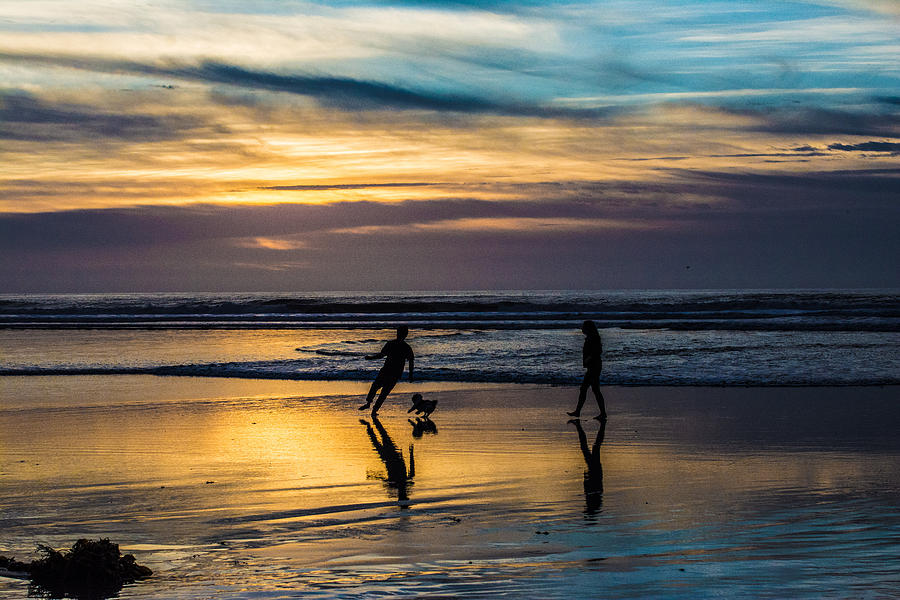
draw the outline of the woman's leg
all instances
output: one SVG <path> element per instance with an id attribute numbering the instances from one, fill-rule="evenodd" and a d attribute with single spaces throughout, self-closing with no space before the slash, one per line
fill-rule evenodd
<path id="1" fill-rule="evenodd" d="M 578 417 L 585 402 L 587 390 L 591 386 L 591 382 L 589 378 L 590 371 L 585 373 L 585 374 L 579 390 L 578 403 L 576 408 L 574 411 L 567 413 L 569 416 Z"/>
<path id="2" fill-rule="evenodd" d="M 591 387 L 594 394 L 595 395 L 600 412 L 599 418 L 602 420 L 606 420 L 607 416 L 605 405 L 605 400 L 600 389 L 599 372 L 591 378 Z"/>

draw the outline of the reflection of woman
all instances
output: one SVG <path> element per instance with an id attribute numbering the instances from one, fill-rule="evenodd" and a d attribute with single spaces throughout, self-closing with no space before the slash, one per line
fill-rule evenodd
<path id="1" fill-rule="evenodd" d="M 602 341 L 594 321 L 588 320 L 582 324 L 582 331 L 586 337 L 583 347 L 583 365 L 586 370 L 580 389 L 577 407 L 574 411 L 566 414 L 578 418 L 585 401 L 588 388 L 591 388 L 595 396 L 601 413 L 596 418 L 606 421 L 607 417 L 604 398 L 600 390 L 599 380 L 602 367 Z"/>
<path id="2" fill-rule="evenodd" d="M 570 421 L 577 429 L 580 445 L 587 467 L 584 473 L 584 488 L 587 508 L 585 512 L 592 514 L 600 510 L 602 504 L 603 484 L 603 473 L 599 450 L 604 440 L 606 423 L 602 420 L 592 449 L 588 448 L 586 435 L 579 421 L 574 419 Z"/>

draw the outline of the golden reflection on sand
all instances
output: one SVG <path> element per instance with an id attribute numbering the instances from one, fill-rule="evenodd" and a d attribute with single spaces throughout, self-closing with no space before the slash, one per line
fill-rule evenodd
<path id="1" fill-rule="evenodd" d="M 351 395 L 325 395 L 346 384 L 137 377 L 68 377 L 66 387 L 74 407 L 32 402 L 0 406 L 0 476 L 5 524 L 0 550 L 25 555 L 37 538 L 62 547 L 74 536 L 110 537 L 139 554 L 140 561 L 167 575 L 141 588 L 151 597 L 179 597 L 178 590 L 211 584 L 262 590 L 400 586 L 447 585 L 448 579 L 505 585 L 544 585 L 557 573 L 619 573 L 693 563 L 730 564 L 734 556 L 751 563 L 789 551 L 808 561 L 818 547 L 807 540 L 842 529 L 850 513 L 855 547 L 868 545 L 869 523 L 893 518 L 885 510 L 900 481 L 895 450 L 877 451 L 878 437 L 823 437 L 812 422 L 779 431 L 778 421 L 735 419 L 740 409 L 723 409 L 722 398 L 749 403 L 753 391 L 609 389 L 610 418 L 605 430 L 593 419 L 570 423 L 565 415 L 577 390 L 528 386 L 487 386 L 479 389 L 427 390 L 425 396 L 440 400 L 432 429 L 423 430 L 407 417 L 407 394 L 391 396 L 376 421 L 356 410 L 365 383 Z M 39 397 L 59 382 L 34 377 L 7 387 Z M 790 390 L 784 398 L 822 397 L 830 394 Z M 855 392 L 857 405 L 880 391 Z M 685 421 L 705 420 L 705 426 L 690 426 Z M 766 389 L 760 398 L 783 393 Z"/>

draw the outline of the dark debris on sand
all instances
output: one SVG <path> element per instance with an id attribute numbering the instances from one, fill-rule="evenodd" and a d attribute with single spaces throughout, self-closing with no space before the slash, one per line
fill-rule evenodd
<path id="1" fill-rule="evenodd" d="M 137 564 L 133 555 L 121 555 L 118 544 L 111 543 L 108 539 L 93 540 L 79 539 L 69 551 L 62 552 L 40 544 L 37 548 L 43 557 L 30 563 L 23 563 L 14 559 L 0 556 L 0 569 L 7 571 L 7 575 L 30 578 L 32 585 L 29 593 L 48 598 L 75 598 L 79 600 L 100 600 L 116 596 L 124 585 L 149 577 L 153 572 L 147 567 Z"/>

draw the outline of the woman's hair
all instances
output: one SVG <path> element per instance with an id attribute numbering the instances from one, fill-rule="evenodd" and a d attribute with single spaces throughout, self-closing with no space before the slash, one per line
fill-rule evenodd
<path id="1" fill-rule="evenodd" d="M 599 332 L 595 323 L 591 320 L 585 320 L 582 326 L 582 330 L 587 336 L 592 337 L 599 337 Z"/>

